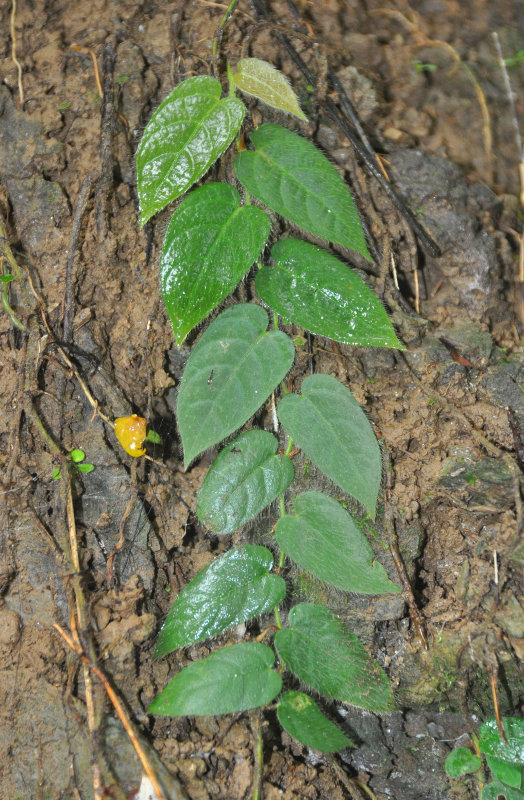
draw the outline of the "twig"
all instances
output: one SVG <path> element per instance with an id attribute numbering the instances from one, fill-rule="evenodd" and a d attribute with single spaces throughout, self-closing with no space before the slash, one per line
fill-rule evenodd
<path id="1" fill-rule="evenodd" d="M 106 571 L 106 577 L 108 585 L 111 585 L 114 577 L 114 561 L 118 552 L 123 546 L 125 542 L 125 526 L 128 518 L 135 504 L 137 496 L 137 462 L 134 458 L 131 465 L 130 486 L 130 494 L 126 508 L 120 522 L 119 531 L 119 539 L 109 557 L 107 562 Z"/>
<path id="2" fill-rule="evenodd" d="M 396 568 L 402 588 L 404 598 L 408 606 L 411 621 L 415 632 L 424 649 L 428 651 L 428 645 L 423 618 L 418 608 L 399 548 L 393 507 L 391 499 L 392 485 L 392 474 L 389 462 L 389 455 L 386 450 L 385 456 L 386 462 L 385 469 L 387 483 L 385 493 L 385 525 L 388 538 L 389 550 Z"/>
<path id="3" fill-rule="evenodd" d="M 101 120 L 100 151 L 100 158 L 101 162 L 100 175 L 96 190 L 96 211 L 98 238 L 101 243 L 107 235 L 108 224 L 107 219 L 107 208 L 108 198 L 113 188 L 114 179 L 113 174 L 113 141 L 115 125 L 114 91 L 113 74 L 115 55 L 111 42 L 106 42 L 103 51 L 103 86 Z"/>
<path id="4" fill-rule="evenodd" d="M 356 133 L 331 99 L 326 96 L 325 107 L 328 114 L 346 136 L 371 175 L 373 175 L 390 199 L 406 218 L 422 244 L 433 257 L 441 256 L 441 250 L 428 233 L 423 228 L 413 213 L 406 205 L 396 191 L 384 177 L 376 159 L 371 158 L 365 147 L 361 143 Z M 299 54 L 291 44 L 287 36 L 275 30 L 276 35 L 296 65 L 304 75 L 310 84 L 316 87 L 317 79 L 309 69 Z M 269 14 L 263 0 L 250 0 L 257 15 L 269 19 Z"/>
<path id="5" fill-rule="evenodd" d="M 24 103 L 24 93 L 22 79 L 22 67 L 17 58 L 16 49 L 16 35 L 15 24 L 17 8 L 17 0 L 12 0 L 10 20 L 11 48 L 11 56 L 13 62 L 17 68 L 18 80 L 18 87 L 20 108 L 22 108 Z"/>
<path id="6" fill-rule="evenodd" d="M 261 800 L 262 796 L 263 764 L 263 743 L 261 719 L 261 713 L 258 709 L 250 712 L 250 722 L 253 733 L 255 737 L 253 780 L 253 789 L 252 796 L 253 800 Z"/>
<path id="7" fill-rule="evenodd" d="M 85 54 L 89 54 L 92 60 L 94 69 L 95 81 L 97 88 L 98 93 L 101 99 L 103 98 L 103 90 L 101 81 L 97 62 L 96 55 L 93 49 L 86 47 L 81 46 L 74 43 L 70 45 L 70 49 L 75 52 L 79 52 Z"/>
<path id="8" fill-rule="evenodd" d="M 424 47 L 428 46 L 439 47 L 447 51 L 457 66 L 463 69 L 473 87 L 482 114 L 482 131 L 484 147 L 488 169 L 488 183 L 492 178 L 492 143 L 491 122 L 489 110 L 484 93 L 476 77 L 470 67 L 463 61 L 455 48 L 446 41 L 432 39 L 423 32 L 420 26 L 420 16 L 406 3 L 411 19 L 397 9 L 380 8 L 369 12 L 373 14 L 382 14 L 396 18 L 410 31 L 417 40 L 415 47 Z"/>
<path id="9" fill-rule="evenodd" d="M 69 636 L 65 630 L 55 622 L 53 626 L 72 650 L 79 656 L 86 669 L 94 673 L 103 686 L 132 744 L 146 774 L 150 781 L 159 800 L 166 800 L 165 795 L 151 766 L 148 758 L 135 732 L 123 705 L 111 685 L 102 671 L 86 654 L 77 638 Z"/>
<path id="10" fill-rule="evenodd" d="M 496 662 L 496 657 L 494 654 L 491 660 L 490 658 L 487 666 L 490 678 L 490 683 L 492 695 L 494 711 L 501 740 L 504 744 L 507 744 L 507 740 L 501 717 L 498 699 L 497 682 L 498 665 Z"/>
<path id="11" fill-rule="evenodd" d="M 77 369 L 56 337 L 48 321 L 43 301 L 35 288 L 29 273 L 27 273 L 26 277 L 31 291 L 38 303 L 42 320 L 48 334 L 60 353 L 66 364 L 74 375 L 83 391 L 86 398 L 93 409 L 93 413 L 97 415 L 113 429 L 114 425 L 112 420 L 100 410 L 98 402 L 92 395 Z"/>
<path id="12" fill-rule="evenodd" d="M 218 68 L 218 63 L 224 32 L 229 20 L 233 13 L 238 2 L 238 0 L 231 0 L 214 34 L 212 48 L 212 71 L 215 76 L 217 76 L 219 71 Z"/>
<path id="13" fill-rule="evenodd" d="M 514 96 L 511 86 L 497 31 L 492 33 L 494 41 L 500 68 L 502 73 L 513 125 L 517 150 L 519 176 L 520 184 L 520 201 L 521 209 L 524 210 L 524 156 L 522 142 L 518 120 L 515 107 Z M 517 238 L 519 243 L 519 267 L 518 276 L 516 284 L 516 293 L 517 315 L 521 328 L 524 328 L 524 234 L 520 233 Z"/>
<path id="14" fill-rule="evenodd" d="M 79 235 L 89 199 L 97 173 L 94 169 L 84 180 L 80 189 L 73 218 L 73 225 L 68 258 L 66 264 L 65 287 L 64 313 L 63 324 L 63 339 L 66 344 L 70 343 L 72 334 L 73 308 L 73 283 L 72 279 L 73 267 L 78 245 Z"/>

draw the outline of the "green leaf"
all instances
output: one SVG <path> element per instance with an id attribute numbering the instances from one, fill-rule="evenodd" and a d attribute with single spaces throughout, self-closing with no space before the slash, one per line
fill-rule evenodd
<path id="1" fill-rule="evenodd" d="M 89 463 L 85 463 L 81 464 L 76 464 L 76 469 L 80 472 L 84 474 L 88 474 L 94 470 L 94 465 Z"/>
<path id="2" fill-rule="evenodd" d="M 507 744 L 502 741 L 500 737 L 497 723 L 495 718 L 486 720 L 480 727 L 478 736 L 479 740 L 479 748 L 481 752 L 520 766 L 524 766 L 524 719 L 508 717 L 503 719 L 502 722 L 506 736 Z"/>
<path id="3" fill-rule="evenodd" d="M 74 450 L 70 451 L 70 456 L 73 462 L 73 463 L 78 464 L 84 460 L 85 458 L 85 453 L 83 450 L 79 449 L 72 449 Z"/>
<path id="4" fill-rule="evenodd" d="M 273 556 L 267 548 L 254 545 L 247 545 L 231 550 L 207 566 L 182 590 L 171 608 L 160 632 L 154 657 L 161 656 L 174 650 L 219 634 L 235 624 L 250 619 L 279 604 L 285 596 L 286 590 L 285 581 L 279 576 L 270 574 L 273 564 Z"/>
<path id="5" fill-rule="evenodd" d="M 294 357 L 294 350 L 291 340 L 281 331 L 266 331 L 268 320 L 266 311 L 259 306 L 251 304 L 239 304 L 224 311 L 215 319 L 196 344 L 187 363 L 182 379 L 178 400 L 178 422 L 184 450 L 184 463 L 186 468 L 199 453 L 220 441 L 243 425 L 262 405 L 291 367 Z"/>
<path id="6" fill-rule="evenodd" d="M 313 144 L 296 134 L 277 125 L 265 124 L 252 133 L 251 138 L 256 150 L 239 152 L 235 160 L 235 170 L 238 178 L 248 191 L 268 207 L 308 232 L 357 252 L 371 260 L 367 248 L 359 215 L 349 189 L 334 167 Z"/>
<path id="7" fill-rule="evenodd" d="M 221 86 L 217 79 L 206 76 L 197 76 L 185 80 L 171 92 L 154 113 L 146 127 L 137 152 L 137 177 L 140 206 L 140 223 L 144 224 L 152 216 L 189 189 L 191 185 L 201 178 L 229 145 L 239 129 L 245 115 L 245 106 L 238 98 L 230 97 L 220 100 Z"/>
<path id="8" fill-rule="evenodd" d="M 499 800 L 504 797 L 507 800 L 524 800 L 524 792 L 518 789 L 509 787 L 498 781 L 496 781 L 484 786 L 481 793 L 481 800 Z"/>
<path id="9" fill-rule="evenodd" d="M 242 91 L 247 94 L 255 97 L 272 107 L 294 115 L 307 122 L 307 118 L 303 113 L 299 106 L 297 98 L 286 77 L 273 66 L 267 62 L 256 58 L 246 58 L 237 62 L 237 72 L 233 77 L 235 85 Z"/>
<path id="10" fill-rule="evenodd" d="M 162 442 L 161 436 L 155 431 L 150 429 L 147 433 L 146 437 L 146 441 L 148 441 L 154 444 L 161 444 Z"/>
<path id="11" fill-rule="evenodd" d="M 282 682 L 280 675 L 271 668 L 274 662 L 274 652 L 267 646 L 257 642 L 232 645 L 216 652 L 201 661 L 190 664 L 177 674 L 149 706 L 148 713 L 174 716 L 227 714 L 265 705 L 273 700 L 281 690 Z"/>
<path id="12" fill-rule="evenodd" d="M 295 516 L 285 515 L 278 521 L 275 534 L 279 546 L 298 564 L 321 580 L 345 591 L 372 594 L 401 591 L 400 587 L 390 581 L 383 566 L 374 560 L 374 553 L 368 541 L 345 510 L 336 500 L 321 492 L 311 491 L 300 494 L 295 500 Z"/>
<path id="13" fill-rule="evenodd" d="M 459 777 L 462 775 L 474 772 L 480 769 L 482 762 L 480 758 L 465 747 L 457 747 L 447 757 L 445 761 L 445 769 L 447 774 L 451 777 Z"/>
<path id="14" fill-rule="evenodd" d="M 381 477 L 381 457 L 379 447 L 371 426 L 362 410 L 348 389 L 331 376 L 319 374 L 307 377 L 302 384 L 302 395 L 288 394 L 279 402 L 278 413 L 280 421 L 294 441 L 317 466 L 342 489 L 352 495 L 365 506 L 369 513 L 374 517 Z"/>
<path id="15" fill-rule="evenodd" d="M 306 746 L 324 752 L 335 752 L 354 745 L 340 730 L 337 726 L 324 716 L 315 701 L 306 694 L 296 691 L 289 691 L 282 694 L 277 705 L 277 716 L 282 727 L 292 736 Z"/>
<path id="16" fill-rule="evenodd" d="M 251 267 L 263 248 L 270 231 L 270 222 L 266 213 L 255 206 L 240 206 L 240 197 L 235 187 L 220 183 L 209 183 L 195 190 L 184 200 L 172 216 L 165 235 L 160 265 L 161 286 L 164 302 L 172 324 L 176 341 L 179 346 L 190 330 L 207 316 L 235 287 Z"/>
<path id="17" fill-rule="evenodd" d="M 0 275 L 0 283 L 3 284 L 8 284 L 15 279 L 14 275 L 9 273 L 4 273 L 6 274 Z"/>
<path id="18" fill-rule="evenodd" d="M 384 308 L 373 292 L 356 273 L 329 253 L 304 241 L 289 238 L 276 242 L 271 253 L 276 265 L 263 267 L 256 276 L 256 289 L 262 300 L 287 321 L 300 326 L 316 334 L 353 345 L 404 348 L 397 338 Z"/>
<path id="19" fill-rule="evenodd" d="M 253 430 L 245 433 L 224 449 L 217 458 L 210 469 L 199 492 L 196 513 L 201 521 L 217 533 L 228 533 L 235 530 L 258 514 L 289 486 L 294 476 L 294 470 L 289 457 L 278 454 L 278 442 L 272 434 L 265 431 Z"/>
<path id="20" fill-rule="evenodd" d="M 58 480 L 62 478 L 61 472 L 59 467 L 55 467 L 51 476 L 53 480 Z"/>
<path id="21" fill-rule="evenodd" d="M 367 653 L 357 637 L 350 633 L 340 619 L 323 606 L 303 603 L 296 606 L 291 610 L 288 620 L 289 628 L 278 631 L 275 637 L 275 648 L 288 669 L 307 685 L 327 696 L 376 713 L 394 711 L 396 707 L 386 675 L 373 658 Z"/>
<path id="22" fill-rule="evenodd" d="M 503 783 L 517 789 L 522 789 L 522 767 L 518 764 L 508 762 L 487 754 L 485 756 L 487 764 L 491 771 L 493 777 L 499 780 Z"/>

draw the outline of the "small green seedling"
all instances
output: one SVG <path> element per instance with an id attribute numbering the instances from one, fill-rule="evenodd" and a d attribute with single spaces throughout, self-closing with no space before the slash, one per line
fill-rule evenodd
<path id="1" fill-rule="evenodd" d="M 316 491 L 303 491 L 286 503 L 286 492 L 294 480 L 293 445 L 306 456 L 305 478 L 311 462 L 374 519 L 382 474 L 381 452 L 369 420 L 348 389 L 329 374 L 310 375 L 302 383 L 300 393 L 278 392 L 305 337 L 291 338 L 279 329 L 279 318 L 317 335 L 351 345 L 402 348 L 385 310 L 366 282 L 328 249 L 331 242 L 370 261 L 359 213 L 347 185 L 326 157 L 307 139 L 279 125 L 264 124 L 250 134 L 251 148 L 238 150 L 233 167 L 244 196 L 232 184 L 206 182 L 181 199 L 167 226 L 160 262 L 160 286 L 177 345 L 227 298 L 255 263 L 258 302 L 234 305 L 217 315 L 193 347 L 178 389 L 177 414 L 186 470 L 202 452 L 235 434 L 274 395 L 278 404 L 273 419 L 289 436 L 284 451 L 270 431 L 253 429 L 239 433 L 223 448 L 209 470 L 198 495 L 196 513 L 209 530 L 220 536 L 236 531 L 275 502 L 281 512 L 268 547 L 248 543 L 230 550 L 202 570 L 178 595 L 159 634 L 156 657 L 219 635 L 238 623 L 272 613 L 276 632 L 270 644 L 254 641 L 229 645 L 182 669 L 148 707 L 151 713 L 170 715 L 229 714 L 277 702 L 277 716 L 284 729 L 307 747 L 332 752 L 352 744 L 306 692 L 285 688 L 290 675 L 318 694 L 380 714 L 396 709 L 386 674 L 339 618 L 321 604 L 301 603 L 291 608 L 283 625 L 280 612 L 288 591 L 281 572 L 291 561 L 302 571 L 339 590 L 369 594 L 398 593 L 355 519 L 333 496 Z M 237 138 L 247 110 L 235 93 L 236 88 L 302 120 L 306 119 L 288 82 L 270 65 L 257 59 L 244 59 L 229 73 L 231 92 L 223 99 L 220 82 L 208 76 L 190 77 L 173 90 L 150 119 L 136 154 L 141 223 L 187 192 Z M 325 244 L 322 248 L 295 236 L 274 242 L 269 257 L 261 258 L 272 231 L 268 209 Z M 272 314 L 273 328 L 268 330 L 268 307 Z"/>
<path id="2" fill-rule="evenodd" d="M 86 456 L 85 452 L 82 449 L 76 448 L 69 452 L 69 456 L 67 462 L 69 471 L 72 476 L 76 474 L 87 474 L 94 470 L 94 465 L 89 463 L 83 463 Z M 57 466 L 53 471 L 52 476 L 52 480 L 59 480 L 62 476 L 61 469 Z"/>
<path id="3" fill-rule="evenodd" d="M 17 316 L 9 302 L 8 289 L 10 283 L 15 280 L 15 276 L 9 273 L 0 274 L 0 284 L 1 288 L 0 293 L 0 297 L 2 306 L 10 318 L 13 325 L 20 330 L 25 330 L 25 326 Z"/>
<path id="4" fill-rule="evenodd" d="M 492 718 L 481 724 L 476 741 L 478 752 L 483 754 L 492 776 L 492 781 L 481 788 L 480 800 L 524 800 L 524 719 L 516 718 L 504 718 L 502 722 L 506 738 L 506 743 L 501 738 L 496 719 Z M 453 778 L 458 778 L 464 775 L 478 773 L 483 765 L 480 756 L 473 753 L 469 748 L 460 747 L 454 749 L 446 759 L 445 768 L 448 775 Z"/>
<path id="5" fill-rule="evenodd" d="M 436 64 L 430 63 L 421 62 L 419 59 L 411 61 L 411 64 L 415 70 L 416 73 L 419 74 L 426 72 L 432 72 L 436 71 L 438 67 Z"/>
<path id="6" fill-rule="evenodd" d="M 519 50 L 512 56 L 504 59 L 504 63 L 507 67 L 511 67 L 518 66 L 524 63 L 524 50 Z"/>

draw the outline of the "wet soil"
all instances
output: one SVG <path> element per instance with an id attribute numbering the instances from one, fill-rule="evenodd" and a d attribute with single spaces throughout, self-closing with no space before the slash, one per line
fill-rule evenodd
<path id="1" fill-rule="evenodd" d="M 144 230 L 138 224 L 134 154 L 144 125 L 159 101 L 185 76 L 210 73 L 212 40 L 226 6 L 212 2 L 67 2 L 19 3 L 13 26 L 24 92 L 22 104 L 9 36 L 0 47 L 0 214 L 22 278 L 10 284 L 10 303 L 26 327 L 20 331 L 5 312 L 0 317 L 0 452 L 2 456 L 0 598 L 0 799 L 134 797 L 141 780 L 141 765 L 102 687 L 89 677 L 54 625 L 71 632 L 78 572 L 85 601 L 79 643 L 95 657 L 125 706 L 169 798 L 247 798 L 253 795 L 255 743 L 261 720 L 255 713 L 223 718 L 155 719 L 145 713 L 150 701 L 181 666 L 211 651 L 211 642 L 153 661 L 156 633 L 177 592 L 206 564 L 241 539 L 255 539 L 271 527 L 271 514 L 232 537 L 213 538 L 196 522 L 194 501 L 213 454 L 183 473 L 174 410 L 178 380 L 199 330 L 177 351 L 159 299 L 157 262 L 168 213 L 161 214 Z M 376 797 L 408 800 L 475 797 L 475 786 L 446 779 L 443 763 L 452 746 L 468 743 L 477 722 L 493 714 L 492 675 L 503 714 L 522 713 L 521 663 L 524 649 L 520 477 L 524 448 L 524 355 L 520 341 L 518 246 L 521 226 L 517 152 L 508 104 L 491 34 L 496 29 L 507 58 L 524 51 L 524 13 L 520 2 L 429 0 L 412 4 L 329 0 L 299 3 L 312 40 L 295 34 L 297 23 L 284 1 L 271 3 L 271 23 L 287 31 L 311 69 L 322 77 L 328 62 L 349 94 L 391 180 L 443 252 L 438 258 L 428 253 L 326 114 L 325 97 L 338 98 L 322 79 L 313 94 L 267 23 L 257 25 L 252 7 L 242 0 L 222 40 L 222 51 L 233 63 L 245 53 L 270 60 L 289 76 L 311 121 L 300 129 L 325 151 L 351 183 L 379 257 L 367 278 L 385 302 L 406 349 L 405 353 L 338 346 L 317 337 L 310 356 L 300 347 L 291 376 L 297 387 L 310 368 L 334 375 L 348 386 L 366 410 L 384 449 L 387 480 L 376 527 L 366 523 L 370 542 L 395 581 L 395 540 L 407 573 L 402 597 L 332 596 L 321 586 L 309 589 L 341 615 L 388 672 L 400 710 L 381 719 L 346 707 L 325 707 L 356 745 L 332 759 L 307 750 L 282 733 L 271 710 L 264 718 L 263 796 L 267 799 Z M 152 461 L 130 461 L 85 392 L 108 419 L 138 411 L 163 437 Z M 81 446 L 95 467 L 68 495 L 68 479 L 52 480 L 57 465 L 66 473 L 62 453 Z M 509 67 L 519 121 L 524 118 L 524 63 Z M 262 622 L 223 636 L 224 643 L 258 635 Z M 278 116 L 250 101 L 249 125 Z M 102 101 L 87 48 L 91 47 L 102 72 Z M 78 564 L 68 561 L 71 534 L 78 542 Z M 235 293 L 245 301 L 253 295 L 249 278 Z M 9 8 L 0 9 L 2 30 L 9 31 Z M 308 486 L 323 486 L 322 475 L 311 472 Z"/>

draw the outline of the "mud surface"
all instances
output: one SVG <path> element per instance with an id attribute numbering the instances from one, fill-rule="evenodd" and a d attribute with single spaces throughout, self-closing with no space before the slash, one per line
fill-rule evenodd
<path id="1" fill-rule="evenodd" d="M 157 264 L 168 211 L 141 230 L 138 224 L 134 152 L 150 113 L 181 78 L 210 72 L 212 40 L 226 6 L 212 2 L 19 2 L 14 27 L 24 93 L 22 104 L 8 35 L 0 49 L 3 83 L 0 89 L 0 214 L 22 278 L 9 285 L 9 300 L 26 330 L 17 329 L 5 311 L 0 316 L 0 452 L 2 456 L 0 601 L 0 799 L 134 797 L 141 780 L 141 766 L 104 691 L 53 626 L 72 632 L 73 592 L 80 572 L 84 598 L 82 647 L 92 653 L 122 700 L 170 798 L 251 798 L 257 714 L 220 718 L 167 719 L 147 716 L 146 706 L 179 668 L 211 651 L 211 642 L 153 661 L 156 633 L 177 592 L 204 566 L 241 539 L 257 539 L 271 527 L 271 515 L 233 537 L 211 537 L 198 523 L 192 510 L 212 453 L 184 473 L 173 408 L 180 375 L 198 331 L 177 351 L 159 298 Z M 412 592 L 390 597 L 322 596 L 387 669 L 400 710 L 381 719 L 349 708 L 325 707 L 356 745 L 331 760 L 303 748 L 281 731 L 271 710 L 264 720 L 263 796 L 268 800 L 300 798 L 423 800 L 473 798 L 475 787 L 445 778 L 444 758 L 456 744 L 467 744 L 476 724 L 494 713 L 489 674 L 495 675 L 502 714 L 520 715 L 522 702 L 519 663 L 524 651 L 520 478 L 524 449 L 524 356 L 520 342 L 518 247 L 521 226 L 517 156 L 511 119 L 491 34 L 496 29 L 507 58 L 524 50 L 524 17 L 521 2 L 443 2 L 300 2 L 300 12 L 319 45 L 292 33 L 297 24 L 284 1 L 271 3 L 272 20 L 289 34 L 314 73 L 322 75 L 328 62 L 350 96 L 393 184 L 443 252 L 438 258 L 427 252 L 325 113 L 325 96 L 337 97 L 322 81 L 313 93 L 265 23 L 257 27 L 253 8 L 242 0 L 221 44 L 232 64 L 245 53 L 267 59 L 289 75 L 311 123 L 300 129 L 325 150 L 353 187 L 379 257 L 368 276 L 390 311 L 406 352 L 354 349 L 314 339 L 312 367 L 345 382 L 369 414 L 386 453 L 388 484 L 376 526 L 366 529 L 392 580 L 398 580 L 390 547 L 396 537 Z M 97 409 L 110 419 L 138 411 L 164 439 L 150 461 L 130 461 Z M 80 446 L 95 467 L 68 495 L 68 479 L 52 480 L 54 469 L 68 471 L 53 442 L 64 452 Z M 509 67 L 519 119 L 524 119 L 524 63 Z M 307 351 L 299 348 L 291 376 L 297 387 L 311 367 Z M 221 643 L 258 635 L 262 621 L 224 636 Z M 249 125 L 278 116 L 251 101 Z M 92 48 L 102 72 L 102 101 L 87 48 Z M 67 559 L 71 535 L 78 541 L 78 565 Z M 427 642 L 425 650 L 411 605 L 418 607 Z M 253 295 L 250 279 L 235 294 L 244 301 Z M 9 31 L 9 8 L 2 4 L 1 30 Z"/>

